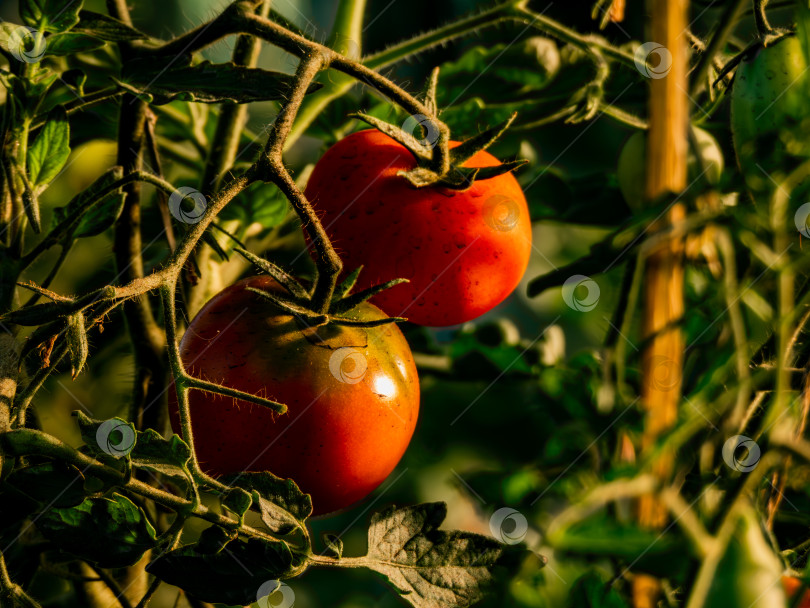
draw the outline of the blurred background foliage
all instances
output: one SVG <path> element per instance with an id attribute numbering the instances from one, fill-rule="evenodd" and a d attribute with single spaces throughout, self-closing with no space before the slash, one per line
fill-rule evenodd
<path id="1" fill-rule="evenodd" d="M 347 555 L 363 553 L 367 516 L 382 505 L 442 500 L 449 503 L 447 526 L 489 533 L 489 516 L 498 508 L 513 507 L 530 522 L 527 544 L 550 559 L 546 569 L 524 571 L 493 605 L 525 608 L 547 606 L 624 606 L 624 600 L 601 584 L 643 555 L 635 567 L 682 580 L 691 572 L 684 540 L 675 530 L 650 549 L 650 534 L 633 528 L 621 503 L 586 520 L 551 547 L 545 541 L 545 526 L 575 497 L 598 483 L 627 475 L 633 463 L 621 464 L 622 435 L 637 436 L 641 427 L 641 413 L 605 379 L 602 347 L 608 339 L 626 345 L 628 386 L 637 386 L 639 358 L 638 306 L 627 335 L 615 336 L 625 273 L 633 271 L 630 255 L 601 254 L 592 273 L 600 291 L 597 306 L 588 312 L 567 307 L 557 287 L 531 300 L 526 293 L 527 281 L 582 258 L 592 245 L 632 219 L 617 187 L 616 163 L 622 145 L 635 129 L 604 115 L 574 126 L 560 121 L 534 127 L 532 123 L 561 109 L 594 71 L 579 51 L 538 36 L 517 23 L 486 30 L 384 70 L 412 92 L 420 91 L 432 66 L 443 65 L 438 100 L 457 140 L 476 133 L 517 109 L 519 121 L 491 150 L 501 158 L 528 157 L 532 162 L 517 173 L 535 218 L 533 255 L 523 284 L 505 303 L 472 324 L 438 330 L 405 327 L 422 369 L 422 407 L 416 434 L 399 468 L 371 498 L 344 513 L 312 522 L 314 532 L 342 533 Z M 92 336 L 88 369 L 73 383 L 67 371 L 51 376 L 35 407 L 43 429 L 79 446 L 80 438 L 70 412 L 79 408 L 95 418 L 126 416 L 134 375 L 129 340 L 119 311 Z M 709 381 L 715 372 L 721 377 L 733 354 L 726 321 L 716 317 L 727 306 L 708 264 L 695 264 L 688 270 L 686 342 L 689 346 L 684 390 L 699 390 L 707 417 L 724 388 Z M 220 225 L 246 240 L 253 251 L 308 276 L 312 270 L 295 217 L 271 185 L 241 194 L 220 217 Z M 116 103 L 104 103 L 71 117 L 72 154 L 67 169 L 42 198 L 44 225 L 55 210 L 115 163 Z M 176 101 L 158 108 L 158 135 L 166 178 L 177 186 L 198 186 L 218 108 Z M 369 0 L 363 43 L 366 54 L 490 4 L 473 0 Z M 290 582 L 300 607 L 362 608 L 398 606 L 400 601 L 369 572 L 313 570 Z M 346 116 L 359 108 L 380 117 L 397 118 L 388 102 L 359 86 L 327 108 L 286 157 L 300 180 L 331 143 L 362 126 Z M 225 0 L 164 0 L 133 3 L 134 25 L 153 36 L 169 38 L 219 14 Z M 52 287 L 58 293 L 82 293 L 114 279 L 110 232 L 78 241 Z M 272 6 L 314 40 L 324 41 L 335 14 L 338 0 L 278 0 Z M 606 85 L 606 99 L 639 116 L 646 115 L 647 82 L 636 70 L 617 68 Z M 208 296 L 250 269 L 235 258 L 223 263 L 213 253 L 200 263 L 204 287 L 187 300 L 187 314 L 192 316 Z M 144 236 L 147 270 L 168 254 L 154 191 L 145 185 Z M 272 101 L 252 104 L 240 151 L 241 163 L 252 161 L 277 108 Z M 599 31 L 587 4 L 537 2 L 533 7 L 581 32 Z M 632 4 L 623 23 L 610 25 L 600 35 L 631 50 L 645 38 L 643 8 Z M 693 116 L 719 143 L 732 170 L 734 164 L 726 103 L 709 114 L 697 109 Z M 754 291 L 744 298 L 751 343 L 763 343 L 768 334 L 769 302 Z M 68 582 L 46 573 L 39 575 L 35 594 L 48 606 L 77 607 Z M 109 85 L 110 62 L 100 53 L 80 56 L 88 91 Z M 692 32 L 704 36 L 717 19 L 722 3 L 694 2 Z M 292 72 L 296 61 L 284 52 L 265 45 L 258 66 Z M 228 61 L 234 44 L 232 37 L 203 52 L 207 60 Z M 40 282 L 54 262 L 56 250 L 38 259 L 27 278 Z M 792 493 L 800 526 L 808 525 L 808 495 L 802 490 Z M 172 606 L 177 592 L 165 585 L 151 605 Z M 753 39 L 753 27 L 742 25 L 731 42 L 741 46 Z M 775 24 L 791 21 L 791 12 L 777 8 L 768 13 Z M 2 2 L 0 17 L 18 22 L 13 2 Z M 87 0 L 84 8 L 105 13 L 102 0 Z M 767 293 L 774 278 L 765 276 L 757 289 Z M 753 272 L 741 256 L 740 275 Z M 64 86 L 64 102 L 74 95 Z"/>

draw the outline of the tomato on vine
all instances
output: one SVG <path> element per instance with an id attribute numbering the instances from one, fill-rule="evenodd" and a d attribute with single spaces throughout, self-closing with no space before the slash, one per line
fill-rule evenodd
<path id="1" fill-rule="evenodd" d="M 417 167 L 417 161 L 409 149 L 378 130 L 365 130 L 350 135 L 332 146 L 317 163 L 304 193 L 321 215 L 321 220 L 347 269 L 363 266 L 362 287 L 400 277 L 409 278 L 409 283 L 396 286 L 376 296 L 374 302 L 388 314 L 405 317 L 418 325 L 447 326 L 474 319 L 501 303 L 517 286 L 528 264 L 531 247 L 531 225 L 526 199 L 516 179 L 508 172 L 475 181 L 464 191 L 437 184 L 416 188 L 400 174 Z M 462 166 L 467 169 L 497 167 L 501 162 L 486 151 L 477 151 Z M 461 143 L 451 141 L 450 148 L 455 150 Z"/>
<path id="2" fill-rule="evenodd" d="M 731 97 L 731 121 L 734 149 L 747 186 L 755 198 L 767 197 L 775 190 L 776 185 L 795 162 L 790 158 L 810 156 L 806 141 L 807 125 L 803 125 L 810 114 L 807 109 L 807 97 L 810 90 L 810 81 L 806 76 L 807 65 L 800 41 L 796 35 L 786 35 L 767 46 L 753 49 L 743 58 L 736 72 Z"/>
<path id="3" fill-rule="evenodd" d="M 404 453 L 415 428 L 419 407 L 419 383 L 410 347 L 394 323 L 370 327 L 356 327 L 333 323 L 309 328 L 253 290 L 281 295 L 284 290 L 269 276 L 258 276 L 239 281 L 213 297 L 193 319 L 181 341 L 181 356 L 190 375 L 287 404 L 288 412 L 281 416 L 261 406 L 197 390 L 190 390 L 189 397 L 195 449 L 203 470 L 214 476 L 266 469 L 278 476 L 292 478 L 304 492 L 311 494 L 316 515 L 345 508 L 367 496 L 390 474 Z M 380 322 L 386 315 L 365 301 L 346 313 L 344 322 Z M 177 398 L 173 391 L 169 407 L 173 429 L 180 433 Z"/>
<path id="4" fill-rule="evenodd" d="M 619 187 L 629 207 L 636 212 L 644 208 L 645 169 L 646 163 L 646 132 L 638 131 L 629 138 L 622 149 L 618 161 L 617 174 Z M 688 173 L 687 182 L 692 189 L 702 183 L 717 186 L 724 168 L 724 160 L 722 151 L 718 143 L 710 133 L 698 127 L 691 127 L 700 158 L 690 149 L 687 164 Z"/>

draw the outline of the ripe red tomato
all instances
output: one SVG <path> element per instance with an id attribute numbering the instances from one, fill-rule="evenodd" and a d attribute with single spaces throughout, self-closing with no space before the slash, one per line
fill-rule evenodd
<path id="1" fill-rule="evenodd" d="M 415 323 L 431 326 L 453 325 L 478 317 L 504 300 L 518 284 L 527 266 L 531 249 L 531 224 L 526 200 L 517 181 L 511 173 L 476 182 L 465 192 L 434 186 L 417 189 L 396 173 L 416 167 L 415 158 L 406 148 L 378 130 L 365 130 L 348 136 L 330 148 L 315 166 L 305 191 L 306 197 L 313 203 L 348 272 L 363 264 L 359 289 L 400 277 L 408 278 L 411 282 L 393 287 L 375 297 L 374 302 L 391 316 L 403 316 Z M 485 167 L 501 164 L 488 152 L 478 152 L 464 166 Z"/>
<path id="2" fill-rule="evenodd" d="M 795 577 L 783 576 L 782 581 L 783 586 L 788 597 L 792 599 L 800 589 L 801 585 L 801 581 Z M 810 590 L 805 589 L 802 598 L 797 608 L 810 608 Z"/>
<path id="3" fill-rule="evenodd" d="M 315 514 L 328 513 L 353 504 L 372 492 L 394 469 L 408 445 L 418 417 L 419 387 L 415 364 L 408 343 L 394 323 L 367 329 L 332 325 L 303 330 L 293 317 L 282 313 L 247 286 L 268 291 L 281 289 L 270 277 L 260 276 L 239 281 L 213 297 L 194 318 L 180 343 L 182 359 L 191 375 L 287 404 L 288 412 L 281 416 L 262 406 L 192 389 L 189 394 L 194 443 L 203 470 L 212 475 L 268 470 L 281 477 L 292 478 L 304 492 L 311 493 Z M 363 303 L 347 315 L 362 321 L 385 317 L 374 305 Z M 173 390 L 169 406 L 173 430 L 180 433 L 176 397 Z"/>

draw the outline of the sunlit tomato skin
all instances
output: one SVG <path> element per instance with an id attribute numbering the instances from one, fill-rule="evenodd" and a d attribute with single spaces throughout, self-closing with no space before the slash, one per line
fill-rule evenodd
<path id="1" fill-rule="evenodd" d="M 799 591 L 802 586 L 801 581 L 795 577 L 783 576 L 782 579 L 782 583 L 788 598 L 792 599 Z M 810 590 L 805 589 L 800 602 L 797 606 L 797 608 L 810 608 Z M 790 605 L 793 606 L 792 602 Z"/>
<path id="2" fill-rule="evenodd" d="M 367 496 L 391 473 L 403 454 L 414 431 L 419 409 L 419 387 L 417 373 L 409 346 L 395 323 L 373 328 L 351 328 L 332 325 L 303 331 L 295 319 L 282 313 L 246 287 L 268 290 L 281 289 L 267 276 L 248 278 L 227 288 L 210 300 L 192 321 L 180 344 L 182 359 L 191 375 L 287 404 L 289 411 L 281 416 L 262 406 L 197 390 L 189 391 L 194 443 L 203 470 L 215 476 L 246 471 L 267 471 L 293 480 L 312 497 L 315 514 L 328 513 L 348 506 Z M 373 305 L 364 302 L 348 315 L 360 320 L 380 319 L 385 315 Z M 175 391 L 171 391 L 170 412 L 173 431 L 180 432 Z"/>
<path id="3" fill-rule="evenodd" d="M 417 189 L 396 173 L 416 167 L 415 158 L 406 148 L 378 130 L 365 130 L 348 136 L 331 147 L 315 166 L 305 191 L 318 213 L 348 272 L 363 265 L 359 288 L 402 277 L 411 281 L 385 291 L 374 299 L 375 304 L 392 316 L 402 316 L 417 324 L 432 326 L 445 326 L 461 323 L 480 316 L 504 300 L 517 286 L 527 266 L 531 249 L 531 225 L 525 196 L 512 173 L 476 182 L 464 192 L 434 186 Z M 493 166 L 501 163 L 488 152 L 479 152 L 465 165 L 471 167 Z"/>

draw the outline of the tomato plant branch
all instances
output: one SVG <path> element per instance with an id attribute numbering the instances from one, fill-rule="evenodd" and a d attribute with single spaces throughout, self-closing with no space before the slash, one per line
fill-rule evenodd
<path id="1" fill-rule="evenodd" d="M 767 17 L 766 10 L 769 0 L 753 0 L 753 7 L 756 26 L 760 38 L 764 39 L 773 33 L 774 31 Z"/>
<path id="2" fill-rule="evenodd" d="M 124 91 L 117 87 L 108 87 L 86 95 L 63 105 L 68 116 L 108 100 L 117 98 L 123 95 Z M 40 114 L 33 119 L 29 132 L 33 132 L 44 126 L 48 117 L 44 114 Z"/>
<path id="3" fill-rule="evenodd" d="M 700 57 L 691 77 L 691 89 L 693 96 L 702 85 L 717 54 L 721 52 L 726 42 L 736 26 L 743 8 L 749 0 L 735 0 L 726 6 L 723 13 L 718 20 L 719 25 Z"/>
<path id="4" fill-rule="evenodd" d="M 147 484 L 114 468 L 110 467 L 79 451 L 58 439 L 41 431 L 30 429 L 19 429 L 3 434 L 0 441 L 8 453 L 17 456 L 28 456 L 37 455 L 71 464 L 83 471 L 104 481 L 151 500 L 180 514 L 204 520 L 230 530 L 237 530 L 247 536 L 268 541 L 277 541 L 275 537 L 248 525 L 240 525 L 238 521 L 217 513 L 202 505 Z"/>

